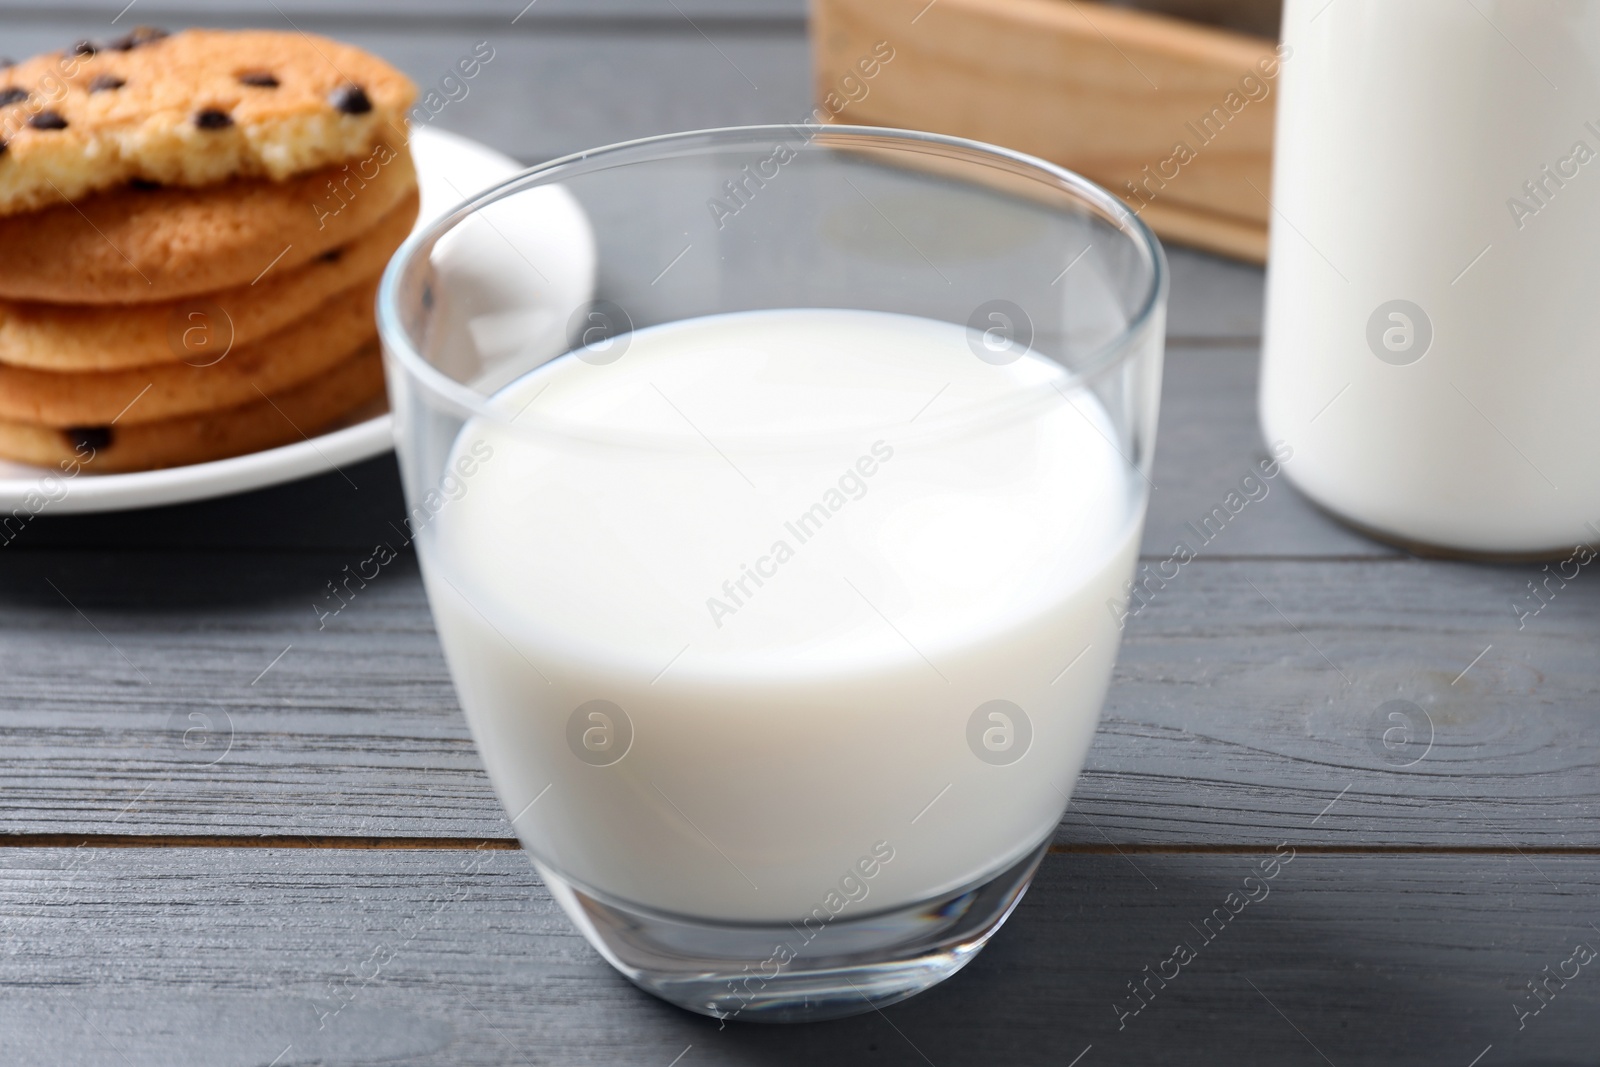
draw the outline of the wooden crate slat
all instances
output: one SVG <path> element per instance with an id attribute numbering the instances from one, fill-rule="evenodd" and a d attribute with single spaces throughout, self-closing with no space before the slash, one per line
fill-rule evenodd
<path id="1" fill-rule="evenodd" d="M 965 136 L 1016 148 L 1068 166 L 1105 185 L 1142 212 L 1162 236 L 1258 262 L 1264 259 L 1278 62 L 1271 42 L 1151 13 L 1069 0 L 818 0 L 812 0 L 815 94 L 840 121 L 925 129 Z M 857 64 L 881 42 L 893 49 L 893 58 L 870 78 L 863 78 Z"/>

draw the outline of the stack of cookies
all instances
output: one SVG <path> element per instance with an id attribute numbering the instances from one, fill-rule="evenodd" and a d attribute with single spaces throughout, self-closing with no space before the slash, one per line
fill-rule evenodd
<path id="1" fill-rule="evenodd" d="M 111 42 L 89 42 L 0 69 L 0 457 L 53 467 L 74 462 L 96 473 L 170 466 L 226 457 L 303 439 L 381 400 L 383 383 L 373 312 L 378 276 L 415 221 L 418 199 L 403 118 L 416 92 L 405 76 L 368 54 L 337 42 L 298 33 L 189 31 L 171 35 L 144 28 Z"/>

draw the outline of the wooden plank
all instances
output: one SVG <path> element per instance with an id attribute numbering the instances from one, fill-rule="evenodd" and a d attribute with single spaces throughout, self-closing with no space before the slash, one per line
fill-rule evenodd
<path id="1" fill-rule="evenodd" d="M 1275 80 L 1280 66 L 1271 42 L 1135 10 L 1056 0 L 948 0 L 936 6 L 914 1 L 817 0 L 813 5 L 816 95 L 839 121 L 935 130 L 1007 145 L 1071 167 L 1109 187 L 1166 237 L 1261 262 L 1265 257 Z M 893 59 L 845 85 L 839 75 L 877 47 Z"/>
<path id="2" fill-rule="evenodd" d="M 1261 269 L 1170 244 L 1166 249 L 1171 278 L 1168 317 L 1168 345 L 1172 346 L 1216 339 L 1228 339 L 1242 343 L 1259 341 L 1264 303 L 1264 274 Z"/>
<path id="3" fill-rule="evenodd" d="M 448 105 L 435 120 L 439 126 L 478 139 L 527 162 L 540 161 L 627 139 L 681 130 L 797 120 L 809 112 L 805 43 L 801 28 L 781 26 L 769 31 L 726 32 L 709 25 L 703 35 L 687 23 L 668 31 L 622 29 L 598 33 L 572 29 L 494 39 L 498 55 L 484 70 L 474 91 L 453 115 Z M 440 40 L 386 31 L 349 37 L 394 61 L 425 87 L 436 84 L 476 39 L 465 35 Z M 651 91 L 640 86 L 670 86 L 672 91 Z"/>
<path id="4" fill-rule="evenodd" d="M 1254 842 L 1326 810 L 1316 825 L 1316 841 L 1425 844 L 1593 844 L 1600 829 L 1600 752 L 1590 729 L 1600 698 L 1594 635 L 1600 631 L 1600 586 L 1570 586 L 1522 631 L 1513 612 L 1532 568 L 1494 568 L 1400 560 L 1309 565 L 1241 560 L 1198 566 L 1155 594 L 1147 610 L 1131 621 L 1091 766 L 1106 776 L 1086 779 L 1073 806 L 1089 820 L 1116 812 L 1121 834 L 1133 840 L 1189 841 L 1225 825 Z M 1163 740 L 1161 755 L 1148 763 L 1141 750 Z"/>
<path id="5" fill-rule="evenodd" d="M 1253 264 L 1264 264 L 1268 258 L 1267 229 L 1257 224 L 1214 213 L 1191 210 L 1182 205 L 1152 202 L 1140 206 L 1136 213 L 1164 240 L 1177 245 L 1186 245 Z"/>
<path id="6" fill-rule="evenodd" d="M 1287 482 L 1286 476 L 1262 477 L 1269 454 L 1256 416 L 1257 346 L 1172 346 L 1164 367 L 1162 407 L 1151 498 L 1142 552 L 1165 559 L 1180 541 L 1212 557 L 1299 556 L 1395 558 L 1399 551 L 1350 531 L 1319 512 Z M 1230 494 L 1249 501 L 1235 517 L 1229 513 Z M 1202 547 L 1198 538 L 1214 530 L 1222 531 Z M 1201 303 L 1199 294 L 1188 293 L 1184 299 Z"/>
<path id="7" fill-rule="evenodd" d="M 1151 856 L 1053 855 L 1006 928 L 966 970 L 936 990 L 879 1014 L 809 1028 L 725 1025 L 668 1007 L 631 988 L 581 942 L 516 853 L 223 850 L 0 850 L 0 920 L 9 936 L 0 963 L 0 1055 L 9 1063 L 249 1067 L 359 1063 L 501 1065 L 534 1063 L 696 1065 L 771 1063 L 1009 1064 L 1128 1063 L 1177 1064 L 1466 1064 L 1591 1063 L 1600 984 L 1587 964 L 1533 1017 L 1526 983 L 1561 969 L 1578 943 L 1599 946 L 1589 907 L 1600 887 L 1600 857 L 1468 857 L 1318 856 L 1301 850 L 1261 882 L 1261 855 Z M 1146 970 L 1174 975 L 1135 1016 L 1127 983 L 1144 981 Z M 1181 970 L 1163 966 L 1181 940 L 1196 954 Z M 1250 876 L 1255 902 L 1226 907 Z"/>
<path id="8" fill-rule="evenodd" d="M 1185 566 L 1131 619 L 1101 728 L 1059 841 L 1175 845 L 1273 842 L 1292 827 L 1312 844 L 1600 847 L 1600 741 L 1592 727 L 1600 696 L 1594 635 L 1600 632 L 1600 583 L 1575 580 L 1521 630 L 1512 608 L 1535 569 L 1408 560 L 1305 561 L 1203 556 Z M 314 605 L 355 554 L 63 553 L 0 553 L 0 821 L 9 831 L 509 837 L 504 818 L 491 794 L 455 703 L 413 564 L 396 560 L 320 631 Z M 1395 699 L 1416 707 L 1390 719 Z"/>

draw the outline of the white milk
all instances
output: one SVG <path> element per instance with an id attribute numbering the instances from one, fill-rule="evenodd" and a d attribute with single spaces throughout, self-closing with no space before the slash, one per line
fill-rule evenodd
<path id="1" fill-rule="evenodd" d="M 1061 368 L 1032 354 L 1004 367 L 979 361 L 962 326 L 881 312 L 784 310 L 709 317 L 639 331 L 616 362 L 595 366 L 567 355 L 503 389 L 494 400 L 526 433 L 469 421 L 456 442 L 466 485 L 419 536 L 430 600 L 460 698 L 489 773 L 527 849 L 547 868 L 616 899 L 675 913 L 727 920 L 796 920 L 841 891 L 858 914 L 928 898 L 982 878 L 1023 855 L 1053 829 L 1090 743 L 1120 637 L 1114 617 L 1135 556 L 1144 499 L 1136 475 L 1115 450 L 1106 411 L 1086 392 L 1060 389 Z M 995 699 L 1020 706 L 1028 723 L 984 716 L 969 747 L 969 719 Z M 884 856 L 867 880 L 850 873 L 862 859 Z M 566 424 L 580 437 L 542 432 Z"/>
<path id="2" fill-rule="evenodd" d="M 1287 0 L 1283 33 L 1292 50 L 1282 69 L 1261 405 L 1265 434 L 1294 448 L 1285 471 L 1310 496 L 1341 515 L 1394 537 L 1481 552 L 1533 552 L 1597 540 L 1600 520 L 1600 297 L 1600 257 L 1600 3 L 1471 3 L 1466 0 Z M 1403 308 L 1379 309 L 1396 299 L 1413 303 L 1423 317 Z M 1377 353 L 1367 339 L 1375 314 Z"/>

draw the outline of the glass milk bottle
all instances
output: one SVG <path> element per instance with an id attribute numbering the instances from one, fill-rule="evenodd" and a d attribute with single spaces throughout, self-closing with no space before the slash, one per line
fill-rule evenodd
<path id="1" fill-rule="evenodd" d="M 1575 0 L 1286 0 L 1283 33 L 1289 48 L 1281 76 L 1260 409 L 1265 436 L 1293 449 L 1285 470 L 1296 485 L 1330 513 L 1380 538 L 1426 551 L 1482 556 L 1548 556 L 1600 538 L 1600 246 L 1600 4 Z"/>

